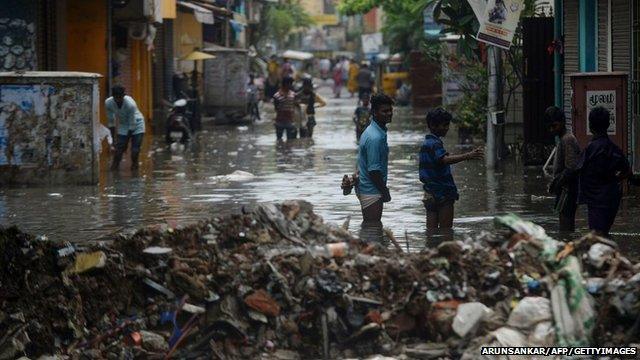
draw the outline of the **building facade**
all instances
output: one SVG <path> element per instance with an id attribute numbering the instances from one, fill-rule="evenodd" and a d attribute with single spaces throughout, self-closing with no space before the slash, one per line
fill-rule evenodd
<path id="1" fill-rule="evenodd" d="M 555 0 L 556 15 L 561 15 L 556 23 L 556 34 L 562 37 L 555 41 L 561 45 L 554 48 L 560 60 L 556 64 L 557 87 L 556 92 L 563 95 L 556 98 L 556 105 L 563 107 L 567 118 L 572 122 L 575 112 L 572 105 L 574 94 L 571 83 L 571 75 L 577 73 L 622 72 L 628 75 L 628 87 L 625 91 L 628 99 L 626 106 L 628 155 L 633 164 L 634 172 L 640 172 L 640 92 L 638 86 L 640 78 L 640 5 L 637 1 L 619 0 Z"/>

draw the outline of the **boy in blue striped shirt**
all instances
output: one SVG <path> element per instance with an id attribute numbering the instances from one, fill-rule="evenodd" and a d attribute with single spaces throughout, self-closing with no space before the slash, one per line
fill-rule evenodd
<path id="1" fill-rule="evenodd" d="M 471 159 L 481 159 L 484 154 L 482 148 L 477 148 L 470 152 L 451 156 L 445 149 L 441 138 L 447 135 L 452 118 L 452 114 L 441 108 L 437 108 L 427 113 L 426 120 L 430 133 L 426 136 L 419 153 L 419 175 L 425 191 L 423 201 L 427 214 L 427 230 L 451 229 L 454 215 L 454 203 L 459 197 L 456 185 L 453 179 L 450 165 Z"/>

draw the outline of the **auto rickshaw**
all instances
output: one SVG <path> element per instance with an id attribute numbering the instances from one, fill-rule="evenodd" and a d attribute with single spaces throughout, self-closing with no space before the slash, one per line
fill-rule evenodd
<path id="1" fill-rule="evenodd" d="M 395 54 L 391 57 L 379 56 L 379 70 L 381 74 L 380 79 L 382 79 L 380 86 L 381 86 L 383 92 L 391 97 L 395 98 L 396 94 L 402 83 L 408 81 L 408 72 L 404 64 L 404 60 L 400 54 Z"/>

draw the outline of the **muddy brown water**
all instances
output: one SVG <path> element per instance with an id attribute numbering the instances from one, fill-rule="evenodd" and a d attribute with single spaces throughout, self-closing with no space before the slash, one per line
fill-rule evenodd
<path id="1" fill-rule="evenodd" d="M 109 238 L 114 233 L 157 223 L 184 224 L 214 216 L 238 212 L 242 206 L 267 201 L 281 201 L 287 199 L 305 199 L 314 204 L 316 211 L 327 221 L 341 224 L 350 216 L 350 231 L 360 232 L 361 213 L 355 195 L 343 196 L 340 187 L 341 175 L 353 172 L 357 153 L 354 130 L 351 118 L 355 105 L 355 99 L 330 99 L 329 106 L 318 110 L 316 131 L 313 140 L 299 140 L 283 145 L 276 145 L 273 126 L 270 121 L 272 110 L 269 104 L 263 106 L 263 121 L 247 127 L 205 126 L 205 131 L 199 133 L 193 144 L 185 149 L 170 149 L 163 145 L 163 136 L 157 135 L 147 141 L 146 156 L 138 174 L 132 174 L 125 161 L 117 174 L 105 169 L 99 186 L 75 186 L 36 188 L 4 188 L 0 190 L 0 225 L 16 225 L 25 230 L 58 241 L 78 242 Z M 454 224 L 454 237 L 462 238 L 493 229 L 493 215 L 512 212 L 543 226 L 555 237 L 556 220 L 552 212 L 553 198 L 546 194 L 546 182 L 539 168 L 525 168 L 518 160 L 508 159 L 496 171 L 487 171 L 481 161 L 469 162 L 453 165 L 454 176 L 460 191 Z M 422 120 L 408 115 L 408 109 L 397 108 L 388 135 L 390 150 L 389 184 L 393 200 L 385 208 L 383 219 L 384 226 L 391 229 L 402 246 L 415 251 L 438 242 L 438 235 L 427 240 L 425 226 L 425 212 L 421 202 L 422 192 L 417 172 L 417 151 L 426 131 Z M 614 227 L 615 237 L 625 251 L 638 257 L 639 223 L 640 208 L 636 197 L 628 197 L 624 201 Z M 580 232 L 586 232 L 586 210 L 581 207 L 578 213 L 577 225 Z M 221 177 L 238 170 L 254 174 L 230 180 Z M 455 144 L 454 133 L 444 143 L 450 152 L 462 151 Z M 321 92 L 328 96 L 329 88 L 321 88 Z"/>

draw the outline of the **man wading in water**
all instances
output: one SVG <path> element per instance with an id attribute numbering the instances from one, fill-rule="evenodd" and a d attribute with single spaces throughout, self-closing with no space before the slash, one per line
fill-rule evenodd
<path id="1" fill-rule="evenodd" d="M 359 180 L 356 185 L 356 191 L 362 208 L 363 220 L 367 222 L 381 222 L 383 203 L 391 201 L 391 197 L 387 185 L 388 161 L 387 124 L 392 121 L 393 111 L 393 100 L 385 94 L 374 94 L 371 99 L 372 122 L 365 130 L 360 138 L 357 165 Z"/>

